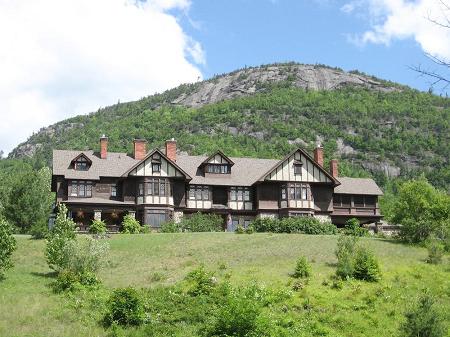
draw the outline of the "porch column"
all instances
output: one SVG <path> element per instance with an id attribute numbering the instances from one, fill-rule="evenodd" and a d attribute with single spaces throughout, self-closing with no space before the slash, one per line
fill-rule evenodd
<path id="1" fill-rule="evenodd" d="M 94 220 L 101 220 L 101 214 L 102 214 L 101 210 L 94 210 Z"/>
<path id="2" fill-rule="evenodd" d="M 128 211 L 128 215 L 129 215 L 133 218 L 135 219 L 136 217 L 136 212 L 134 211 Z"/>

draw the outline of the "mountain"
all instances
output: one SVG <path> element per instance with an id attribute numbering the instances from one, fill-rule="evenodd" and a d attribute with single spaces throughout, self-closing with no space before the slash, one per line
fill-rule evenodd
<path id="1" fill-rule="evenodd" d="M 136 138 L 147 138 L 150 147 L 160 147 L 165 139 L 175 137 L 181 150 L 194 154 L 210 153 L 219 148 L 230 156 L 280 157 L 297 146 L 311 150 L 318 141 L 324 145 L 327 158 L 336 157 L 341 158 L 341 173 L 352 176 L 373 175 L 382 184 L 386 177 L 409 177 L 424 173 L 434 185 L 450 190 L 450 170 L 448 160 L 450 149 L 450 100 L 391 82 L 375 78 L 356 71 L 347 72 L 322 65 L 307 65 L 292 63 L 284 63 L 242 69 L 201 82 L 183 85 L 160 94 L 149 96 L 134 102 L 120 103 L 101 109 L 97 112 L 68 119 L 42 129 L 12 151 L 10 158 L 36 157 L 50 163 L 51 149 L 97 149 L 99 136 L 104 133 L 110 138 L 110 151 L 131 151 L 131 139 Z"/>

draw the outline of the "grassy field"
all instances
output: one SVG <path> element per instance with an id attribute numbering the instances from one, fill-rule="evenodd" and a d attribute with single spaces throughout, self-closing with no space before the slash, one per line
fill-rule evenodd
<path id="1" fill-rule="evenodd" d="M 292 297 L 284 306 L 272 310 L 283 310 L 286 317 L 294 321 L 302 332 L 298 336 L 397 336 L 404 312 L 423 289 L 428 288 L 438 299 L 438 303 L 450 327 L 450 269 L 448 259 L 442 265 L 434 266 L 425 263 L 426 249 L 412 247 L 381 239 L 363 239 L 364 243 L 374 251 L 381 263 L 383 278 L 379 283 L 368 283 L 357 281 L 346 281 L 342 289 L 333 289 L 329 280 L 335 269 L 334 252 L 338 236 L 319 236 L 288 234 L 266 234 L 238 235 L 230 233 L 194 233 L 181 234 L 116 235 L 109 239 L 111 247 L 110 267 L 99 273 L 104 286 L 100 291 L 66 294 L 54 294 L 50 286 L 54 278 L 44 259 L 44 240 L 32 240 L 26 236 L 18 236 L 18 249 L 14 255 L 15 267 L 7 273 L 6 279 L 0 283 L 0 336 L 107 336 L 108 332 L 99 323 L 103 306 L 110 288 L 130 286 L 141 288 L 152 288 L 163 285 L 170 286 L 184 279 L 187 273 L 201 264 L 207 269 L 215 272 L 219 281 L 229 276 L 232 284 L 238 286 L 254 281 L 272 288 L 291 290 L 292 279 L 289 275 L 294 269 L 296 259 L 304 254 L 312 262 L 313 276 L 303 290 L 293 293 Z"/>

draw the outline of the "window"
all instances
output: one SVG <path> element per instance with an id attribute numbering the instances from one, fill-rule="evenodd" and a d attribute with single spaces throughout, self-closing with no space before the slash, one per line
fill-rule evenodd
<path id="1" fill-rule="evenodd" d="M 210 199 L 209 194 L 209 188 L 208 186 L 198 185 L 191 185 L 193 186 L 189 186 L 189 199 L 192 200 L 208 200 Z"/>
<path id="2" fill-rule="evenodd" d="M 166 196 L 168 191 L 170 194 L 170 187 L 169 189 L 170 184 L 168 180 L 164 178 L 152 178 L 147 182 L 146 183 L 146 195 L 161 196 Z"/>
<path id="3" fill-rule="evenodd" d="M 337 207 L 350 207 L 351 205 L 351 196 L 349 195 L 340 194 L 336 194 L 334 195 L 333 196 L 333 205 Z"/>
<path id="4" fill-rule="evenodd" d="M 144 185 L 143 183 L 139 183 L 138 186 L 138 196 L 143 196 L 144 194 Z"/>
<path id="5" fill-rule="evenodd" d="M 161 164 L 159 163 L 152 163 L 152 172 L 155 173 L 160 172 L 161 170 Z"/>
<path id="6" fill-rule="evenodd" d="M 85 157 L 81 156 L 74 162 L 74 168 L 75 170 L 86 171 L 89 169 L 89 163 L 87 159 Z"/>
<path id="7" fill-rule="evenodd" d="M 357 207 L 364 207 L 364 198 L 363 196 L 355 195 L 354 198 L 354 206 Z"/>
<path id="8" fill-rule="evenodd" d="M 230 200 L 233 201 L 250 201 L 250 188 L 246 187 L 230 187 Z"/>
<path id="9" fill-rule="evenodd" d="M 92 182 L 90 181 L 72 181 L 71 184 L 71 191 L 70 196 L 77 197 L 92 197 Z"/>
<path id="10" fill-rule="evenodd" d="M 116 197 L 117 195 L 117 187 L 116 185 L 112 185 L 111 188 L 111 195 L 112 197 Z"/>
<path id="11" fill-rule="evenodd" d="M 244 222 L 244 227 L 247 228 L 249 227 L 252 221 L 248 219 L 245 219 Z"/>
<path id="12" fill-rule="evenodd" d="M 293 166 L 294 171 L 294 175 L 301 175 L 302 167 L 302 163 L 300 162 L 295 162 Z"/>
<path id="13" fill-rule="evenodd" d="M 308 200 L 308 191 L 307 186 L 306 184 L 292 183 L 291 184 L 283 185 L 281 187 L 281 200 L 286 200 L 286 196 L 288 190 L 289 193 L 289 199 L 292 200 Z"/>
<path id="14" fill-rule="evenodd" d="M 374 196 L 366 196 L 364 197 L 365 203 L 365 207 L 375 207 L 376 203 L 376 197 Z"/>
<path id="15" fill-rule="evenodd" d="M 222 174 L 226 174 L 230 173 L 230 166 L 227 164 L 208 164 L 206 167 L 206 171 L 207 173 Z"/>

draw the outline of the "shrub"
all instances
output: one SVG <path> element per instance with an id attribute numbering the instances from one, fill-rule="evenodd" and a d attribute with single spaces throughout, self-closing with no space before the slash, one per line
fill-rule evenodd
<path id="1" fill-rule="evenodd" d="M 99 271 L 99 269 L 105 265 L 107 260 L 109 249 L 109 244 L 104 241 L 92 238 L 87 236 L 88 237 L 81 237 L 76 240 L 69 241 L 63 248 L 63 252 L 67 257 L 67 262 L 66 269 L 71 271 L 79 275 L 90 273 L 94 274 Z"/>
<path id="2" fill-rule="evenodd" d="M 339 277 L 345 279 L 353 276 L 354 270 L 354 258 L 357 242 L 357 238 L 353 237 L 340 236 L 338 240 L 337 247 L 335 254 L 338 260 L 336 274 Z"/>
<path id="3" fill-rule="evenodd" d="M 4 219 L 0 217 L 0 279 L 2 279 L 6 270 L 13 267 L 13 263 L 11 262 L 11 258 L 12 254 L 16 248 L 16 240 L 13 235 L 13 230 L 11 225 Z"/>
<path id="4" fill-rule="evenodd" d="M 83 286 L 91 286 L 98 285 L 99 281 L 95 274 L 87 272 L 82 274 L 78 274 L 71 270 L 66 269 L 60 272 L 57 277 L 56 281 L 52 284 L 53 292 L 59 293 L 65 291 L 72 291 Z"/>
<path id="5" fill-rule="evenodd" d="M 179 224 L 174 222 L 175 221 L 170 221 L 161 225 L 160 232 L 165 233 L 176 233 L 181 231 L 181 228 Z"/>
<path id="6" fill-rule="evenodd" d="M 251 224 L 251 228 L 252 226 L 256 232 L 292 233 L 315 234 L 336 234 L 337 230 L 336 226 L 329 222 L 323 222 L 314 217 L 308 217 L 292 217 L 280 219 L 264 218 L 255 219 Z"/>
<path id="7" fill-rule="evenodd" d="M 368 236 L 369 233 L 367 229 L 360 226 L 359 220 L 355 218 L 350 218 L 352 219 L 347 220 L 344 230 L 344 233 L 347 235 L 355 236 L 359 237 Z"/>
<path id="8" fill-rule="evenodd" d="M 293 277 L 298 278 L 309 278 L 311 274 L 311 266 L 307 260 L 305 256 L 301 256 L 297 261 L 294 273 L 292 275 Z"/>
<path id="9" fill-rule="evenodd" d="M 130 287 L 131 288 L 115 289 L 108 302 L 108 307 L 107 312 L 104 318 L 104 323 L 106 326 L 110 326 L 114 324 L 125 326 L 136 326 L 140 325 L 144 322 L 145 314 L 142 301 L 137 291 Z"/>
<path id="10" fill-rule="evenodd" d="M 203 266 L 201 266 L 188 273 L 186 277 L 186 281 L 188 282 L 188 293 L 195 296 L 205 294 L 210 294 L 216 285 L 216 280 L 214 276 L 214 273 L 206 271 Z"/>
<path id="11" fill-rule="evenodd" d="M 245 230 L 243 226 L 239 225 L 239 227 L 238 225 L 235 231 L 236 234 L 244 234 L 245 232 Z"/>
<path id="12" fill-rule="evenodd" d="M 357 279 L 363 280 L 371 282 L 377 282 L 381 277 L 381 273 L 379 265 L 377 260 L 373 253 L 366 248 L 362 247 L 358 247 L 355 258 L 354 265 L 354 269 L 353 276 Z"/>
<path id="13" fill-rule="evenodd" d="M 37 223 L 31 226 L 29 232 L 35 240 L 36 239 L 42 239 L 46 237 L 48 233 L 48 224 L 45 222 L 39 222 L 41 223 Z"/>
<path id="14" fill-rule="evenodd" d="M 188 217 L 183 217 L 180 222 L 180 225 L 183 231 L 196 232 L 213 232 L 222 231 L 222 225 L 223 221 L 222 217 L 216 214 L 207 214 L 198 212 Z"/>
<path id="15" fill-rule="evenodd" d="M 441 314 L 436 307 L 434 298 L 426 293 L 421 296 L 416 304 L 408 311 L 405 314 L 406 321 L 402 324 L 400 329 L 401 333 L 401 336 L 408 337 L 441 337 L 445 336 L 445 328 Z"/>
<path id="16" fill-rule="evenodd" d="M 428 256 L 426 262 L 430 264 L 439 264 L 442 262 L 442 258 L 445 251 L 445 247 L 443 243 L 436 239 L 430 239 L 426 244 L 426 245 L 428 252 Z"/>
<path id="17" fill-rule="evenodd" d="M 53 228 L 49 232 L 47 239 L 46 249 L 45 252 L 46 258 L 50 268 L 57 271 L 60 271 L 66 268 L 68 263 L 67 256 L 64 251 L 64 247 L 68 241 L 75 240 L 75 225 L 71 218 L 67 218 L 67 207 L 63 204 L 58 204 L 58 211 Z"/>
<path id="18" fill-rule="evenodd" d="M 89 232 L 93 234 L 102 234 L 106 233 L 106 225 L 104 221 L 96 219 L 97 220 L 93 220 L 89 228 Z"/>
<path id="19" fill-rule="evenodd" d="M 141 230 L 141 226 L 138 220 L 137 220 L 132 216 L 128 214 L 129 215 L 125 215 L 122 224 L 122 233 L 129 234 L 139 234 Z"/>
<path id="20" fill-rule="evenodd" d="M 254 228 L 251 226 L 249 226 L 243 231 L 247 234 L 253 234 L 254 232 Z"/>
<path id="21" fill-rule="evenodd" d="M 219 310 L 215 320 L 207 334 L 207 336 L 231 336 L 242 337 L 254 335 L 257 336 L 258 322 L 258 318 L 260 314 L 260 306 L 253 300 L 241 295 L 230 295 L 226 302 Z"/>

